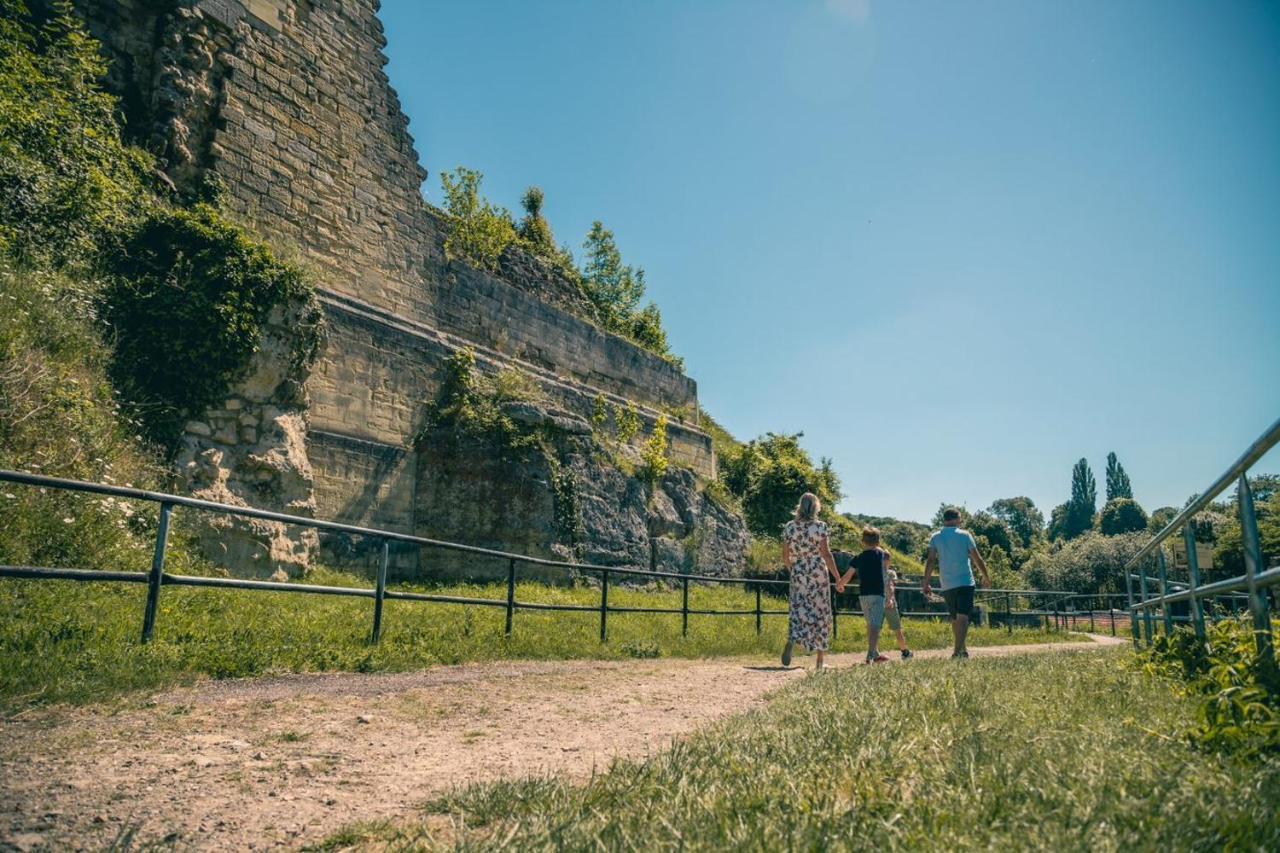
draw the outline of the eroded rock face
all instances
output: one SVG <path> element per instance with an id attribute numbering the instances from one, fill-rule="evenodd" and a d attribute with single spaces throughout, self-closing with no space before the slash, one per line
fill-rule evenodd
<path id="1" fill-rule="evenodd" d="M 545 450 L 510 451 L 483 437 L 461 435 L 447 426 L 426 434 L 418 449 L 416 514 L 418 535 L 553 559 L 674 572 L 724 576 L 740 574 L 745 565 L 748 535 L 742 518 L 710 498 L 693 472 L 673 466 L 660 483 L 652 484 L 623 470 L 637 468 L 639 460 L 631 447 L 607 447 L 575 422 L 552 432 Z M 418 574 L 428 577 L 495 579 L 506 576 L 506 561 L 425 549 Z M 537 416 L 537 404 L 522 403 L 521 422 L 554 425 L 555 413 Z M 520 576 L 562 581 L 570 577 L 564 572 L 521 565 Z"/>
<path id="2" fill-rule="evenodd" d="M 306 452 L 307 416 L 303 379 L 307 366 L 296 363 L 292 329 L 315 309 L 301 304 L 276 310 L 269 319 L 262 342 L 243 381 L 237 384 L 223 406 L 187 423 L 176 463 L 187 493 L 198 498 L 238 506 L 248 506 L 308 517 L 315 515 L 314 477 Z M 212 560 L 239 575 L 285 579 L 305 575 L 319 543 L 315 530 L 288 526 L 283 523 L 190 510 L 185 513 L 187 523 L 194 525 L 203 552 Z"/>

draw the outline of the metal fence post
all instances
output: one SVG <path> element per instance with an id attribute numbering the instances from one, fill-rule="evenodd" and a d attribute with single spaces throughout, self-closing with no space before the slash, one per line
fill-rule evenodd
<path id="1" fill-rule="evenodd" d="M 831 593 L 832 625 L 832 641 L 838 639 L 838 611 L 836 594 L 833 587 Z"/>
<path id="2" fill-rule="evenodd" d="M 389 541 L 384 539 L 382 543 L 382 551 L 376 579 L 374 618 L 372 636 L 372 641 L 375 645 L 380 642 L 382 630 L 382 624 L 388 566 L 389 562 Z"/>
<path id="3" fill-rule="evenodd" d="M 609 571 L 606 569 L 602 571 L 601 601 L 600 608 L 600 642 L 603 643 L 607 641 L 607 623 L 608 601 L 609 579 Z"/>
<path id="4" fill-rule="evenodd" d="M 1139 645 L 1138 615 L 1134 606 L 1133 593 L 1133 581 L 1131 573 L 1126 566 L 1124 572 L 1126 583 L 1126 594 L 1127 608 L 1130 620 L 1130 626 L 1135 648 Z"/>
<path id="5" fill-rule="evenodd" d="M 1143 630 L 1145 635 L 1145 641 L 1149 647 L 1152 644 L 1154 631 L 1152 622 L 1151 609 L 1147 605 L 1148 597 L 1146 566 L 1139 566 L 1139 572 L 1141 603 L 1143 604 L 1142 613 Z"/>
<path id="6" fill-rule="evenodd" d="M 1157 549 L 1157 560 L 1162 598 L 1168 596 L 1167 569 L 1167 563 L 1163 544 Z M 1173 633 L 1172 617 L 1167 600 L 1161 600 L 1161 609 L 1166 637 Z"/>
<path id="7" fill-rule="evenodd" d="M 1006 613 L 1006 621 L 1007 633 L 1011 634 L 1013 628 L 1011 602 L 1011 593 L 1005 593 Z"/>
<path id="8" fill-rule="evenodd" d="M 165 502 L 161 504 L 158 528 L 153 555 L 153 560 L 148 580 L 148 593 L 145 607 L 142 634 L 142 643 L 148 643 L 153 637 L 164 570 L 166 549 L 173 504 Z"/>
<path id="9" fill-rule="evenodd" d="M 758 636 L 762 634 L 762 596 L 761 587 L 757 585 L 755 591 L 755 609 L 756 631 Z"/>
<path id="10" fill-rule="evenodd" d="M 1253 497 L 1246 474 L 1242 473 L 1239 480 L 1238 492 L 1239 498 L 1239 509 L 1250 609 L 1252 615 L 1257 651 L 1267 669 L 1274 672 L 1275 663 L 1268 602 L 1260 592 L 1256 580 L 1256 575 L 1262 568 L 1262 553 Z"/>
<path id="11" fill-rule="evenodd" d="M 1196 636 L 1203 641 L 1206 637 L 1204 618 L 1203 605 L 1198 595 L 1200 580 L 1195 537 L 1193 527 L 1190 523 L 1183 527 L 1184 541 L 1187 551 L 1187 558 L 1192 596 L 1191 601 L 1193 619 Z"/>
<path id="12" fill-rule="evenodd" d="M 507 579 L 507 592 L 505 622 L 505 636 L 511 636 L 513 632 L 513 620 L 515 604 L 516 562 L 514 558 L 509 560 Z"/>
<path id="13" fill-rule="evenodd" d="M 689 580 L 687 576 L 682 579 L 682 636 L 687 637 L 688 633 L 689 611 Z"/>

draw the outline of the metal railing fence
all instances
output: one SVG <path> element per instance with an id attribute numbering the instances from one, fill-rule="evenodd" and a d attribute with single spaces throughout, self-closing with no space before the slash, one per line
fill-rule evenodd
<path id="1" fill-rule="evenodd" d="M 1222 601 L 1234 612 L 1241 597 L 1233 594 L 1243 592 L 1251 616 L 1257 652 L 1267 667 L 1275 667 L 1273 632 L 1267 591 L 1280 581 L 1280 567 L 1264 569 L 1261 543 L 1253 494 L 1247 475 L 1250 468 L 1280 442 L 1280 420 L 1277 420 L 1220 476 L 1149 541 L 1125 566 L 1125 577 L 1134 645 L 1152 643 L 1156 632 L 1155 615 L 1157 610 L 1166 635 L 1172 633 L 1176 622 L 1190 622 L 1201 641 L 1206 638 L 1205 602 Z M 1196 547 L 1194 517 L 1234 483 L 1237 489 L 1236 506 L 1240 521 L 1245 571 L 1242 575 L 1209 583 L 1202 583 Z M 1185 584 L 1169 580 L 1170 569 L 1164 543 L 1180 531 L 1186 553 L 1188 579 Z M 1187 613 L 1176 613 L 1174 606 L 1185 602 Z M 1153 560 L 1157 574 L 1152 577 L 1147 573 Z"/>
<path id="2" fill-rule="evenodd" d="M 608 614 L 637 613 L 681 615 L 683 634 L 687 636 L 690 616 L 754 616 L 757 634 L 762 632 L 764 617 L 789 615 L 787 609 L 766 609 L 762 594 L 766 587 L 785 597 L 789 589 L 788 580 L 698 575 L 553 560 L 391 531 L 220 503 L 154 491 L 45 476 L 37 474 L 0 470 L 0 482 L 99 495 L 159 504 L 159 517 L 149 572 L 138 572 L 26 566 L 0 566 L 0 578 L 139 583 L 148 586 L 141 637 L 144 644 L 154 637 L 162 588 L 169 586 L 252 590 L 369 598 L 374 600 L 370 641 L 378 643 L 383 633 L 384 603 L 387 599 L 504 608 L 506 635 L 511 635 L 517 610 L 599 613 L 600 641 L 608 640 Z M 240 517 L 274 521 L 323 531 L 368 537 L 381 544 L 374 588 L 349 587 L 176 574 L 166 571 L 166 556 L 174 510 L 179 507 Z M 387 578 L 391 542 L 506 560 L 506 596 L 502 600 L 389 589 Z M 1067 602 L 1077 595 L 1063 590 L 981 589 L 977 601 L 985 606 L 992 625 L 1002 620 L 1010 633 L 1016 621 L 1058 629 L 1066 627 Z M 600 596 L 598 605 L 552 603 L 516 600 L 516 585 L 521 564 L 596 575 L 599 579 Z M 622 577 L 656 579 L 680 585 L 682 602 L 679 608 L 617 606 L 609 602 L 610 581 Z M 738 586 L 754 591 L 754 608 L 734 610 L 690 607 L 691 583 Z M 833 589 L 833 633 L 838 636 L 839 616 L 861 616 L 860 610 L 838 607 Z M 938 610 L 900 609 L 902 617 L 941 618 L 946 614 Z M 921 592 L 919 585 L 899 584 L 897 594 Z M 1115 616 L 1111 617 L 1111 633 L 1116 634 Z"/>

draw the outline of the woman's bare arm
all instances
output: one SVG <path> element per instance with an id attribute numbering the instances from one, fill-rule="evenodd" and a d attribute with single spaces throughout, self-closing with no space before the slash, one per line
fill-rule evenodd
<path id="1" fill-rule="evenodd" d="M 830 573 L 837 583 L 841 583 L 841 578 L 827 540 L 823 539 L 820 545 L 820 553 Z"/>

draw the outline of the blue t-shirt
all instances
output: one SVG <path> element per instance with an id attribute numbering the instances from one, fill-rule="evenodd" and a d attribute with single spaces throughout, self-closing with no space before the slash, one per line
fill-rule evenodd
<path id="1" fill-rule="evenodd" d="M 976 542 L 970 532 L 954 527 L 945 527 L 931 536 L 929 547 L 931 551 L 936 552 L 942 590 L 976 585 L 969 555 L 970 549 L 976 550 Z"/>

